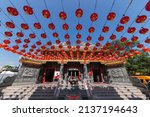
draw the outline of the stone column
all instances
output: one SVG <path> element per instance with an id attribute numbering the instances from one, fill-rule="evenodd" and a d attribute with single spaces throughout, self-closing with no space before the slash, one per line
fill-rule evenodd
<path id="1" fill-rule="evenodd" d="M 84 64 L 84 78 L 85 76 L 87 80 L 88 77 L 87 70 L 87 64 Z"/>
<path id="2" fill-rule="evenodd" d="M 64 64 L 61 64 L 60 69 L 60 76 L 59 81 L 63 81 L 63 72 Z"/>

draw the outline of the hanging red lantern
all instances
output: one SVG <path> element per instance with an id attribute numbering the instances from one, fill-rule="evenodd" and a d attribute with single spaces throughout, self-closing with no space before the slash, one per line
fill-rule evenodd
<path id="1" fill-rule="evenodd" d="M 7 22 L 5 23 L 8 28 L 15 28 L 15 24 L 12 22 Z"/>
<path id="2" fill-rule="evenodd" d="M 116 35 L 112 34 L 110 37 L 111 40 L 115 40 L 116 39 Z"/>
<path id="3" fill-rule="evenodd" d="M 112 21 L 115 19 L 116 15 L 116 13 L 114 12 L 110 12 L 107 17 L 107 20 Z"/>
<path id="4" fill-rule="evenodd" d="M 130 51 L 130 53 L 134 53 L 135 50 L 132 49 L 128 51 Z"/>
<path id="5" fill-rule="evenodd" d="M 98 14 L 96 13 L 92 13 L 90 17 L 91 21 L 94 22 L 98 19 Z"/>
<path id="6" fill-rule="evenodd" d="M 59 36 L 57 32 L 54 32 L 53 35 L 54 38 L 57 38 Z"/>
<path id="7" fill-rule="evenodd" d="M 41 41 L 37 41 L 36 43 L 37 45 L 41 45 L 42 44 Z"/>
<path id="8" fill-rule="evenodd" d="M 106 33 L 109 31 L 109 27 L 108 26 L 104 26 L 102 30 L 105 34 Z"/>
<path id="9" fill-rule="evenodd" d="M 69 28 L 68 23 L 67 25 L 66 23 L 62 25 L 62 27 L 64 30 L 68 30 Z"/>
<path id="10" fill-rule="evenodd" d="M 82 41 L 78 39 L 76 42 L 78 44 L 82 43 L 80 42 Z"/>
<path id="11" fill-rule="evenodd" d="M 128 46 L 128 47 L 132 45 L 132 42 L 128 42 L 127 41 L 126 46 Z"/>
<path id="12" fill-rule="evenodd" d="M 126 42 L 127 40 L 127 38 L 125 37 L 123 37 L 119 40 L 122 42 Z"/>
<path id="13" fill-rule="evenodd" d="M 42 16 L 43 14 L 44 18 L 50 18 L 51 14 L 50 14 L 49 10 L 46 10 L 46 9 L 42 11 Z"/>
<path id="14" fill-rule="evenodd" d="M 77 24 L 76 27 L 76 28 L 78 31 L 82 30 L 82 25 L 81 24 Z"/>
<path id="15" fill-rule="evenodd" d="M 98 42 L 94 45 L 98 46 L 102 45 Z"/>
<path id="16" fill-rule="evenodd" d="M 88 29 L 89 33 L 93 33 L 95 30 L 95 28 L 93 27 L 91 27 Z"/>
<path id="17" fill-rule="evenodd" d="M 22 49 L 21 52 L 25 53 L 27 51 L 24 49 Z"/>
<path id="18" fill-rule="evenodd" d="M 80 49 L 80 46 L 78 45 L 75 47 L 78 49 Z"/>
<path id="19" fill-rule="evenodd" d="M 23 23 L 22 22 L 21 27 L 22 29 L 27 30 L 29 29 L 29 26 L 27 24 Z"/>
<path id="20" fill-rule="evenodd" d="M 120 25 L 116 28 L 117 33 L 118 32 L 122 32 L 124 30 L 124 26 Z"/>
<path id="21" fill-rule="evenodd" d="M 66 39 L 69 39 L 70 37 L 70 35 L 68 33 L 64 35 L 65 40 Z"/>
<path id="22" fill-rule="evenodd" d="M 35 49 L 36 47 L 35 43 L 34 45 L 31 46 L 31 48 Z"/>
<path id="23" fill-rule="evenodd" d="M 138 51 L 133 52 L 137 55 L 139 55 L 141 53 Z"/>
<path id="24" fill-rule="evenodd" d="M 76 38 L 80 39 L 81 38 L 81 34 L 78 33 L 76 36 Z"/>
<path id="25" fill-rule="evenodd" d="M 125 24 L 129 22 L 130 18 L 127 16 L 123 16 L 120 21 L 121 24 Z"/>
<path id="26" fill-rule="evenodd" d="M 93 51 L 96 51 L 98 49 L 95 47 L 94 46 Z"/>
<path id="27" fill-rule="evenodd" d="M 29 49 L 30 53 L 31 52 L 35 51 L 33 49 Z"/>
<path id="28" fill-rule="evenodd" d="M 137 47 L 139 48 L 143 48 L 145 46 L 142 44 L 138 44 Z"/>
<path id="29" fill-rule="evenodd" d="M 106 45 L 106 47 L 108 47 L 112 44 L 108 42 L 107 42 Z"/>
<path id="30" fill-rule="evenodd" d="M 24 44 L 23 47 L 24 48 L 28 48 L 28 44 Z"/>
<path id="31" fill-rule="evenodd" d="M 5 34 L 5 36 L 9 37 L 13 36 L 12 32 L 8 31 L 6 31 Z"/>
<path id="32" fill-rule="evenodd" d="M 136 19 L 136 23 L 141 23 L 146 22 L 144 21 L 148 18 L 147 17 L 146 15 L 140 15 L 142 16 L 138 16 Z"/>
<path id="33" fill-rule="evenodd" d="M 36 49 L 36 52 L 40 52 L 41 50 L 40 49 Z"/>
<path id="34" fill-rule="evenodd" d="M 90 46 L 90 43 L 88 42 L 87 41 L 86 46 Z"/>
<path id="35" fill-rule="evenodd" d="M 67 14 L 63 11 L 62 10 L 59 14 L 60 19 L 62 20 L 66 20 L 67 16 Z"/>
<path id="36" fill-rule="evenodd" d="M 23 37 L 25 35 L 21 32 L 17 32 L 16 35 L 18 37 Z"/>
<path id="37" fill-rule="evenodd" d="M 43 45 L 42 47 L 41 45 L 41 49 L 44 50 L 47 48 Z"/>
<path id="38" fill-rule="evenodd" d="M 49 23 L 51 24 L 48 24 L 49 29 L 54 30 L 55 29 L 55 25 L 53 23 Z"/>
<path id="39" fill-rule="evenodd" d="M 18 44 L 22 42 L 20 39 L 16 39 L 15 42 Z"/>
<path id="40" fill-rule="evenodd" d="M 88 47 L 85 47 L 84 50 L 88 50 Z"/>
<path id="41" fill-rule="evenodd" d="M 36 38 L 36 35 L 34 33 L 30 33 L 32 34 L 29 34 L 29 37 L 33 39 L 34 38 Z"/>
<path id="42" fill-rule="evenodd" d="M 70 46 L 70 45 L 66 47 L 71 50 L 73 48 Z"/>
<path id="43" fill-rule="evenodd" d="M 120 51 L 123 51 L 125 48 L 124 47 L 120 47 Z"/>
<path id="44" fill-rule="evenodd" d="M 11 7 L 7 7 L 7 11 L 10 12 L 8 13 L 14 16 L 18 16 L 19 13 L 18 12 L 16 8 Z"/>
<path id="45" fill-rule="evenodd" d="M 145 43 L 150 43 L 150 38 L 147 38 L 145 41 Z"/>
<path id="46" fill-rule="evenodd" d="M 127 31 L 129 33 L 134 33 L 136 30 L 136 28 L 134 27 L 129 27 Z"/>
<path id="47" fill-rule="evenodd" d="M 34 27 L 37 29 L 41 29 L 41 24 L 39 23 L 34 23 Z"/>
<path id="48" fill-rule="evenodd" d="M 145 34 L 150 30 L 148 28 L 143 28 L 139 30 L 139 33 L 141 34 Z"/>
<path id="49" fill-rule="evenodd" d="M 138 40 L 138 37 L 136 36 L 134 36 L 130 39 L 134 42 Z"/>
<path id="50" fill-rule="evenodd" d="M 83 14 L 83 10 L 80 8 L 78 8 L 75 13 L 75 15 L 79 18 L 81 18 Z"/>
<path id="51" fill-rule="evenodd" d="M 61 50 L 63 48 L 62 44 L 60 44 L 59 47 Z"/>
<path id="52" fill-rule="evenodd" d="M 50 49 L 53 49 L 54 51 L 55 47 L 54 45 L 50 47 L 52 48 Z"/>
<path id="53" fill-rule="evenodd" d="M 41 36 L 43 39 L 47 38 L 47 37 L 46 33 L 42 33 Z"/>
<path id="54" fill-rule="evenodd" d="M 52 42 L 50 41 L 48 41 L 47 44 L 47 45 L 51 46 L 49 45 L 52 45 Z"/>
<path id="55" fill-rule="evenodd" d="M 150 0 L 149 0 L 145 6 L 145 10 L 150 11 Z"/>
<path id="56" fill-rule="evenodd" d="M 148 52 L 148 48 L 144 48 L 146 47 L 142 48 L 142 49 L 144 52 Z"/>
<path id="57" fill-rule="evenodd" d="M 56 41 L 56 44 L 60 44 L 60 40 L 58 38 Z"/>
<path id="58" fill-rule="evenodd" d="M 68 45 L 72 44 L 71 43 L 69 40 L 65 43 Z"/>
<path id="59" fill-rule="evenodd" d="M 24 39 L 25 44 L 26 43 L 30 43 L 30 40 L 28 39 Z"/>
<path id="60" fill-rule="evenodd" d="M 26 13 L 26 14 L 31 15 L 33 14 L 33 9 L 29 6 L 24 6 L 23 9 Z"/>
<path id="61" fill-rule="evenodd" d="M 99 41 L 103 41 L 104 39 L 104 37 L 103 36 L 99 36 L 98 39 Z"/>
<path id="62" fill-rule="evenodd" d="M 19 46 L 18 45 L 14 45 L 12 48 L 15 50 L 18 50 L 19 48 Z"/>
<path id="63" fill-rule="evenodd" d="M 4 42 L 2 43 L 6 44 L 10 44 L 11 43 L 9 39 L 7 39 L 2 41 Z"/>
<path id="64" fill-rule="evenodd" d="M 114 48 L 117 49 L 119 48 L 119 45 L 118 44 L 114 44 Z"/>
<path id="65" fill-rule="evenodd" d="M 87 38 L 87 41 L 91 41 L 92 39 L 91 35 L 90 37 L 89 35 Z"/>

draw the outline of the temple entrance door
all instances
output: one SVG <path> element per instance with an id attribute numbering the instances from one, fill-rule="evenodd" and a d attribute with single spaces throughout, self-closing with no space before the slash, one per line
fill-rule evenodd
<path id="1" fill-rule="evenodd" d="M 93 71 L 93 76 L 94 82 L 102 82 L 101 79 L 101 74 L 99 70 L 95 69 Z"/>
<path id="2" fill-rule="evenodd" d="M 45 82 L 53 82 L 54 73 L 55 69 L 47 69 L 46 71 Z"/>

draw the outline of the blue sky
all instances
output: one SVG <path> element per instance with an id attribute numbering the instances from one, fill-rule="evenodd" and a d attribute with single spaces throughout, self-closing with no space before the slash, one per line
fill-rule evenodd
<path id="1" fill-rule="evenodd" d="M 102 34 L 105 38 L 105 40 L 101 43 L 103 44 L 109 41 L 109 37 L 112 33 L 116 34 L 118 39 L 120 38 L 122 34 L 126 31 L 129 26 L 135 26 L 138 30 L 144 25 L 144 27 L 150 27 L 150 22 L 145 23 L 141 24 L 136 24 L 135 22 L 131 25 L 131 24 L 135 19 L 141 10 L 144 7 L 148 0 L 133 0 L 133 2 L 127 11 L 125 15 L 130 16 L 131 21 L 130 19 L 129 23 L 124 25 L 125 27 L 124 31 L 122 33 L 114 32 L 115 29 L 126 9 L 130 1 L 131 0 L 116 0 L 116 1 L 113 7 L 112 11 L 116 13 L 117 15 L 114 21 L 110 22 L 111 21 L 107 21 L 106 25 L 110 27 L 110 31 L 106 34 L 102 33 Z M 52 36 L 53 31 L 49 30 L 47 25 L 52 21 L 56 26 L 56 31 L 60 34 L 59 38 L 63 42 L 66 40 L 63 38 L 66 33 L 67 32 L 62 29 L 62 23 L 63 25 L 64 21 L 60 20 L 59 15 L 58 15 L 61 10 L 62 12 L 62 9 L 61 0 L 46 0 L 47 6 L 51 13 L 51 19 L 52 20 L 43 18 L 42 14 L 41 13 L 43 9 L 46 9 L 44 2 L 41 0 L 36 1 L 34 0 L 28 0 L 33 9 L 35 14 L 38 18 L 38 20 L 41 24 L 45 32 L 48 34 L 48 38 L 42 41 L 43 45 L 47 40 L 51 40 L 55 44 L 55 40 Z M 91 33 L 92 39 L 92 43 L 93 43 L 97 42 L 97 39 L 101 32 L 102 27 L 103 27 L 106 20 L 107 15 L 110 11 L 110 9 L 114 0 L 97 0 L 96 13 L 97 12 L 99 16 L 99 17 L 97 21 L 93 23 L 93 27 L 94 26 L 96 30 L 92 35 Z M 64 11 L 67 13 L 68 17 L 66 21 L 67 24 L 69 24 L 70 28 L 68 32 L 70 34 L 71 38 L 72 45 L 74 45 L 76 40 L 75 36 L 76 36 L 77 32 L 75 28 L 75 27 L 78 22 L 78 20 L 75 16 L 75 11 L 78 7 L 79 0 L 62 0 L 63 2 Z M 11 0 L 11 1 L 25 20 L 29 25 L 31 29 L 32 30 L 23 31 L 23 32 L 26 36 L 20 39 L 24 40 L 33 30 L 37 36 L 37 38 L 31 41 L 33 42 L 28 45 L 30 46 L 38 40 L 41 39 L 39 35 L 44 32 L 43 31 L 43 30 L 38 30 L 33 27 L 33 24 L 37 21 L 34 15 L 30 16 L 26 14 L 23 10 L 23 6 L 27 4 L 26 0 Z M 91 24 L 90 17 L 89 19 L 90 15 L 94 10 L 95 2 L 96 0 L 80 0 L 80 6 L 83 10 L 84 12 L 83 16 L 80 20 L 79 22 L 83 25 L 83 30 L 79 32 L 83 35 L 82 36 L 81 41 L 86 42 L 86 37 L 89 35 L 88 30 Z M 10 21 L 9 18 L 13 20 L 14 24 L 15 23 L 19 28 L 21 23 L 24 23 L 24 20 L 19 16 L 15 17 L 8 14 L 6 10 L 7 7 L 12 6 L 12 5 L 9 0 L 0 0 L 0 8 L 10 17 L 8 18 L 3 12 L 0 12 L 0 21 L 5 24 L 6 21 Z M 12 54 L 1 49 L 0 50 L 0 66 L 7 64 L 18 65 L 19 63 L 18 61 L 20 57 L 16 54 Z M 11 30 L 15 35 L 15 33 L 21 31 L 17 28 L 13 29 L 9 29 L 1 25 L 0 28 L 0 42 L 1 44 L 4 39 L 8 39 L 2 34 L 6 31 Z M 150 35 L 150 33 L 145 34 L 147 35 L 142 35 L 138 33 L 137 32 L 136 36 L 139 36 L 142 43 L 145 44 L 144 41 L 145 38 Z M 150 18 L 150 12 L 146 12 L 144 8 L 140 15 L 147 15 L 147 20 L 149 20 Z M 14 45 L 14 41 L 17 37 L 14 35 L 9 39 L 13 40 L 12 44 L 10 44 L 10 46 Z M 124 37 L 125 36 L 129 39 L 134 35 L 125 33 Z M 23 44 L 19 44 L 21 49 Z"/>

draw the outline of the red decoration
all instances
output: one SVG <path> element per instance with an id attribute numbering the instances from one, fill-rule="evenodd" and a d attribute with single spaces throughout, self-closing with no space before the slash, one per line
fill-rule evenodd
<path id="1" fill-rule="evenodd" d="M 51 41 L 49 41 L 48 40 L 47 45 L 51 46 L 49 45 L 52 45 Z"/>
<path id="2" fill-rule="evenodd" d="M 125 37 L 123 37 L 119 40 L 122 42 L 126 42 L 127 40 L 127 38 Z"/>
<path id="3" fill-rule="evenodd" d="M 35 43 L 34 45 L 31 46 L 31 48 L 35 49 L 36 47 Z"/>
<path id="4" fill-rule="evenodd" d="M 42 33 L 41 36 L 43 39 L 47 38 L 47 37 L 46 33 Z"/>
<path id="5" fill-rule="evenodd" d="M 67 25 L 66 23 L 62 25 L 62 27 L 64 30 L 68 30 L 69 28 L 68 23 Z"/>
<path id="6" fill-rule="evenodd" d="M 53 35 L 54 38 L 57 38 L 59 36 L 57 32 L 54 32 Z"/>
<path id="7" fill-rule="evenodd" d="M 83 10 L 80 8 L 78 8 L 75 13 L 75 15 L 79 18 L 81 18 L 83 14 Z"/>
<path id="8" fill-rule="evenodd" d="M 55 49 L 55 48 L 54 44 L 52 47 L 51 45 L 51 49 Z"/>
<path id="9" fill-rule="evenodd" d="M 47 48 L 44 46 L 45 45 L 41 46 L 41 49 L 45 50 Z"/>
<path id="10" fill-rule="evenodd" d="M 7 22 L 5 23 L 8 28 L 15 28 L 15 26 L 13 22 Z"/>
<path id="11" fill-rule="evenodd" d="M 16 39 L 15 42 L 18 44 L 22 42 L 20 39 Z"/>
<path id="12" fill-rule="evenodd" d="M 124 30 L 124 26 L 120 25 L 116 28 L 117 33 L 118 32 L 122 32 Z"/>
<path id="13" fill-rule="evenodd" d="M 82 30 L 82 25 L 81 24 L 77 24 L 76 27 L 76 28 L 78 31 Z"/>
<path id="14" fill-rule="evenodd" d="M 22 49 L 21 52 L 23 52 L 23 53 L 27 51 L 24 49 Z"/>
<path id="15" fill-rule="evenodd" d="M 58 40 L 60 39 L 56 40 L 56 44 L 60 44 L 60 40 Z"/>
<path id="16" fill-rule="evenodd" d="M 119 48 L 119 45 L 118 44 L 114 44 L 114 48 L 117 49 Z"/>
<path id="17" fill-rule="evenodd" d="M 34 27 L 37 29 L 41 29 L 41 24 L 39 23 L 34 23 Z"/>
<path id="18" fill-rule="evenodd" d="M 87 41 L 86 46 L 90 46 L 90 43 L 88 42 Z"/>
<path id="19" fill-rule="evenodd" d="M 121 24 L 125 24 L 129 22 L 130 18 L 127 16 L 123 16 L 120 21 Z"/>
<path id="20" fill-rule="evenodd" d="M 7 11 L 10 12 L 8 13 L 14 16 L 18 16 L 19 13 L 18 12 L 16 8 L 11 7 L 7 7 Z"/>
<path id="21" fill-rule="evenodd" d="M 131 46 L 132 44 L 132 42 L 128 42 L 127 41 L 126 46 Z"/>
<path id="22" fill-rule="evenodd" d="M 22 29 L 27 30 L 29 29 L 29 26 L 27 24 L 23 23 L 22 22 L 21 27 Z"/>
<path id="23" fill-rule="evenodd" d="M 49 23 L 51 24 L 48 24 L 49 29 L 54 30 L 55 29 L 55 25 L 53 23 Z"/>
<path id="24" fill-rule="evenodd" d="M 148 28 L 143 28 L 139 30 L 139 33 L 141 34 L 145 34 L 150 30 Z"/>
<path id="25" fill-rule="evenodd" d="M 59 16 L 61 20 L 66 20 L 67 16 L 67 14 L 63 11 L 59 13 Z"/>
<path id="26" fill-rule="evenodd" d="M 98 46 L 102 45 L 98 42 L 94 45 Z"/>
<path id="27" fill-rule="evenodd" d="M 95 29 L 94 27 L 90 27 L 88 31 L 90 32 L 88 33 L 92 33 L 96 30 Z"/>
<path id="28" fill-rule="evenodd" d="M 149 0 L 146 5 L 145 8 L 147 11 L 150 11 L 150 0 Z"/>
<path id="29" fill-rule="evenodd" d="M 146 47 L 142 48 L 142 49 L 144 52 L 148 52 L 148 48 L 144 48 Z"/>
<path id="30" fill-rule="evenodd" d="M 71 43 L 69 40 L 65 43 L 68 45 L 72 44 Z"/>
<path id="31" fill-rule="evenodd" d="M 64 47 L 60 44 L 59 47 L 61 49 Z"/>
<path id="32" fill-rule="evenodd" d="M 109 31 L 109 27 L 108 26 L 104 26 L 102 30 L 105 34 L 106 33 Z"/>
<path id="33" fill-rule="evenodd" d="M 7 40 L 3 40 L 4 44 L 10 44 L 11 43 L 10 40 L 6 39 Z"/>
<path id="34" fill-rule="evenodd" d="M 150 38 L 147 38 L 145 41 L 145 43 L 150 43 Z"/>
<path id="35" fill-rule="evenodd" d="M 103 36 L 99 36 L 98 40 L 101 41 L 105 40 L 104 39 L 104 37 Z"/>
<path id="36" fill-rule="evenodd" d="M 134 36 L 130 39 L 134 42 L 138 40 L 138 37 L 136 36 Z"/>
<path id="37" fill-rule="evenodd" d="M 137 30 L 136 29 L 135 27 L 132 27 L 128 28 L 127 32 L 129 33 L 133 33 Z"/>
<path id="38" fill-rule="evenodd" d="M 42 11 L 42 15 L 46 18 L 50 18 L 51 14 L 50 14 L 49 10 L 46 10 L 46 9 Z"/>
<path id="39" fill-rule="evenodd" d="M 29 39 L 25 39 L 24 42 L 26 43 L 30 43 L 30 40 Z"/>
<path id="40" fill-rule="evenodd" d="M 75 47 L 78 49 L 80 49 L 80 46 L 78 45 Z"/>
<path id="41" fill-rule="evenodd" d="M 91 35 L 90 37 L 89 35 L 87 38 L 87 41 L 91 41 L 92 39 Z"/>
<path id="42" fill-rule="evenodd" d="M 16 33 L 17 37 L 23 37 L 24 35 L 22 32 L 18 32 Z"/>
<path id="43" fill-rule="evenodd" d="M 33 9 L 29 6 L 24 6 L 23 9 L 26 13 L 26 14 L 31 15 L 33 14 Z"/>
<path id="44" fill-rule="evenodd" d="M 81 42 L 79 39 L 75 42 L 78 44 L 82 43 Z"/>
<path id="45" fill-rule="evenodd" d="M 115 40 L 116 39 L 116 35 L 112 34 L 110 37 L 111 40 Z"/>
<path id="46" fill-rule="evenodd" d="M 107 17 L 107 20 L 111 21 L 115 19 L 116 15 L 116 13 L 114 12 L 110 12 Z"/>
<path id="47" fill-rule="evenodd" d="M 36 36 L 33 32 L 32 34 L 29 34 L 29 37 L 33 39 L 34 38 L 36 38 Z"/>
<path id="48" fill-rule="evenodd" d="M 70 37 L 70 35 L 68 33 L 64 35 L 65 40 L 66 39 L 69 39 Z"/>
<path id="49" fill-rule="evenodd" d="M 94 22 L 98 19 L 98 14 L 96 13 L 92 13 L 90 17 L 91 21 Z"/>
<path id="50" fill-rule="evenodd" d="M 28 48 L 28 44 L 24 44 L 23 46 L 24 48 Z"/>
<path id="51" fill-rule="evenodd" d="M 137 55 L 139 55 L 141 53 L 138 51 L 133 52 Z"/>
<path id="52" fill-rule="evenodd" d="M 137 47 L 139 48 L 143 48 L 145 46 L 142 44 L 138 44 Z"/>
<path id="53" fill-rule="evenodd" d="M 81 34 L 78 33 L 76 36 L 76 38 L 80 39 L 81 38 Z"/>
<path id="54" fill-rule="evenodd" d="M 36 43 L 37 45 L 41 45 L 41 41 L 37 41 Z"/>
<path id="55" fill-rule="evenodd" d="M 18 50 L 19 48 L 19 46 L 18 45 L 14 45 L 12 48 L 15 50 Z"/>
<path id="56" fill-rule="evenodd" d="M 106 44 L 107 48 L 108 47 L 112 44 L 108 42 Z"/>
<path id="57" fill-rule="evenodd" d="M 146 15 L 140 15 L 142 16 L 138 16 L 136 20 L 136 23 L 141 23 L 146 22 L 144 21 L 148 18 L 147 17 Z"/>
<path id="58" fill-rule="evenodd" d="M 5 36 L 9 37 L 13 36 L 12 32 L 6 31 L 5 34 Z"/>

